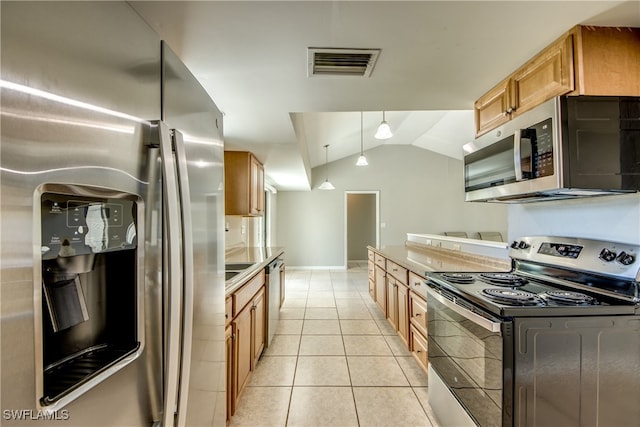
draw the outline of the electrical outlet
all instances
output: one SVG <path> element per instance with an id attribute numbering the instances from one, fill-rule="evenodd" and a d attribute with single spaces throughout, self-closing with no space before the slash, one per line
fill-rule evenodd
<path id="1" fill-rule="evenodd" d="M 431 244 L 432 246 L 432 240 L 430 239 L 426 239 L 425 242 L 425 244 L 430 246 Z"/>
<path id="2" fill-rule="evenodd" d="M 461 251 L 461 245 L 459 244 L 453 244 L 453 250 L 456 251 Z"/>

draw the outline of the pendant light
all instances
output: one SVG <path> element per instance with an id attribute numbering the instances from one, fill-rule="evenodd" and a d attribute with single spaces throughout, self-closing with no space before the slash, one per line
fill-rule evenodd
<path id="1" fill-rule="evenodd" d="M 392 137 L 393 135 L 389 126 L 385 119 L 385 113 L 383 110 L 383 119 L 377 130 L 376 134 L 373 136 L 377 139 L 388 139 Z"/>
<path id="2" fill-rule="evenodd" d="M 325 151 L 325 160 L 326 174 L 326 178 L 324 182 L 318 187 L 321 190 L 333 190 L 336 188 L 329 182 L 328 177 L 328 168 L 329 170 L 328 161 L 328 146 L 330 145 L 326 144 L 328 145 L 324 145 Z"/>
<path id="3" fill-rule="evenodd" d="M 361 150 L 359 158 L 357 160 L 356 165 L 359 166 L 367 166 L 368 162 L 363 152 L 363 112 L 361 112 Z"/>

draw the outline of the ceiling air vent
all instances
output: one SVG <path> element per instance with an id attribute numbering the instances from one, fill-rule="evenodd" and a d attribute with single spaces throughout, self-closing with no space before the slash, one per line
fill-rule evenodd
<path id="1" fill-rule="evenodd" d="M 308 48 L 308 77 L 338 76 L 368 77 L 371 75 L 377 59 L 380 53 L 380 49 L 362 49 L 340 48 Z"/>

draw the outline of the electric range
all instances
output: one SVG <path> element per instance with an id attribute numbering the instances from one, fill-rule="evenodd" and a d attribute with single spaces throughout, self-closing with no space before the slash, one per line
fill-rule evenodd
<path id="1" fill-rule="evenodd" d="M 459 424 L 459 419 L 452 418 L 452 405 L 462 407 L 472 422 L 482 426 L 571 425 L 589 424 L 595 419 L 602 425 L 625 425 L 626 420 L 640 418 L 640 347 L 640 245 L 578 238 L 537 236 L 521 238 L 511 244 L 512 270 L 498 273 L 428 273 L 424 294 L 428 308 L 428 347 L 430 370 L 430 390 L 448 390 L 455 399 L 442 403 L 442 392 L 434 394 L 432 407 L 441 424 Z"/>

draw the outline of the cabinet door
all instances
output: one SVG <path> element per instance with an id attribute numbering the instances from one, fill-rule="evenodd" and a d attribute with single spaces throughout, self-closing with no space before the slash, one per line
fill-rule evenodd
<path id="1" fill-rule="evenodd" d="M 234 378 L 234 371 L 233 332 L 232 334 L 233 329 L 232 325 L 228 325 L 225 330 L 226 350 L 226 395 L 227 421 L 234 415 L 235 407 Z"/>
<path id="2" fill-rule="evenodd" d="M 252 349 L 252 362 L 251 369 L 254 369 L 263 350 L 265 345 L 266 333 L 265 329 L 266 323 L 265 321 L 266 311 L 265 288 L 263 286 L 260 291 L 256 295 L 253 301 L 252 314 L 252 322 L 253 330 L 252 336 L 253 342 Z"/>
<path id="3" fill-rule="evenodd" d="M 398 334 L 403 340 L 408 345 L 409 312 L 409 294 L 408 287 L 399 283 L 397 283 L 397 330 Z"/>
<path id="4" fill-rule="evenodd" d="M 551 45 L 513 74 L 513 102 L 512 106 L 516 114 L 522 113 L 553 97 L 565 94 L 574 89 L 573 48 L 573 35 L 568 36 Z"/>
<path id="5" fill-rule="evenodd" d="M 387 285 L 386 283 L 387 291 L 387 319 L 394 329 L 397 331 L 398 314 L 397 309 L 397 286 L 395 278 L 387 273 Z"/>
<path id="6" fill-rule="evenodd" d="M 248 305 L 238 314 L 233 323 L 233 327 L 235 332 L 234 358 L 235 366 L 235 380 L 234 385 L 235 399 L 237 400 L 245 386 L 251 370 L 252 359 L 252 330 L 251 332 L 253 310 L 252 305 Z"/>
<path id="7" fill-rule="evenodd" d="M 509 111 L 510 113 L 512 105 L 511 94 L 511 79 L 504 80 L 476 101 L 474 105 L 476 130 L 476 136 L 483 134 L 496 127 L 510 120 Z"/>
<path id="8" fill-rule="evenodd" d="M 410 330 L 412 354 L 414 357 L 425 371 L 428 369 L 428 351 L 427 340 L 415 327 L 411 326 Z"/>
<path id="9" fill-rule="evenodd" d="M 428 328 L 427 309 L 427 303 L 422 298 L 418 296 L 413 293 L 410 293 L 410 320 L 411 324 L 418 328 L 426 337 Z"/>
<path id="10" fill-rule="evenodd" d="M 386 315 L 387 310 L 386 305 L 386 299 L 387 295 L 386 288 L 386 271 L 376 265 L 375 269 L 375 273 L 376 299 L 375 298 L 376 303 L 383 313 Z"/>
<path id="11" fill-rule="evenodd" d="M 264 168 L 256 158 L 252 155 L 250 158 L 250 209 L 252 214 L 257 215 L 262 215 L 264 212 Z"/>

